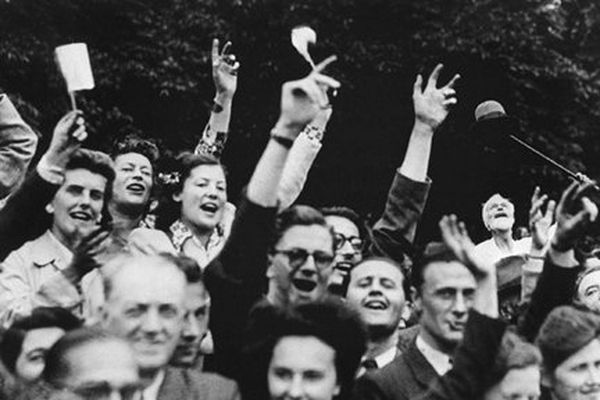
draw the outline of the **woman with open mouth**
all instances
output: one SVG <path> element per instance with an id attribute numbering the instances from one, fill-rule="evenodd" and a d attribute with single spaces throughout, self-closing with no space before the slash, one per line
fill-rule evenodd
<path id="1" fill-rule="evenodd" d="M 209 263 L 221 250 L 225 242 L 234 215 L 235 207 L 227 202 L 227 185 L 224 167 L 216 158 L 210 156 L 185 153 L 178 157 L 176 171 L 170 175 L 170 179 L 165 184 L 164 200 L 159 208 L 157 227 L 167 232 L 176 250 L 196 260 L 201 268 L 205 268 Z"/>

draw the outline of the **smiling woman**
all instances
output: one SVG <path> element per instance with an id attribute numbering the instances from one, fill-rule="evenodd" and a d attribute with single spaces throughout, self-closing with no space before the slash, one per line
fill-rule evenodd
<path id="1" fill-rule="evenodd" d="M 192 258 L 203 268 L 217 255 L 222 248 L 229 230 L 228 221 L 231 222 L 232 206 L 228 206 L 227 199 L 227 185 L 225 169 L 216 158 L 210 156 L 184 153 L 177 158 L 176 171 L 169 175 L 170 179 L 165 184 L 165 192 L 158 210 L 157 228 L 167 231 L 170 235 L 173 244 L 177 250 Z"/>
<path id="2" fill-rule="evenodd" d="M 241 382 L 242 394 L 244 399 L 260 400 L 273 399 L 331 400 L 335 398 L 344 399 L 349 396 L 360 359 L 365 349 L 365 334 L 358 316 L 350 309 L 340 302 L 331 299 L 322 301 L 298 305 L 290 308 L 273 306 L 265 307 L 259 314 L 255 314 L 247 332 L 247 340 L 243 360 L 246 372 Z"/>

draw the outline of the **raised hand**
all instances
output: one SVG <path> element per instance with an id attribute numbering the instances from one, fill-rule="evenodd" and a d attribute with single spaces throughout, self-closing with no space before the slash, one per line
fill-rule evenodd
<path id="1" fill-rule="evenodd" d="M 88 235 L 76 246 L 71 263 L 61 272 L 75 285 L 88 273 L 102 265 L 101 257 L 104 255 L 111 244 L 111 233 L 106 227 L 99 227 Z"/>
<path id="2" fill-rule="evenodd" d="M 469 235 L 464 222 L 458 220 L 456 215 L 446 215 L 440 220 L 439 225 L 443 239 L 446 245 L 450 247 L 459 260 L 472 271 L 476 278 L 485 278 L 495 273 L 495 268 L 493 264 L 488 262 L 483 258 L 478 256 L 475 250 L 475 246 Z"/>
<path id="3" fill-rule="evenodd" d="M 451 248 L 457 257 L 473 274 L 477 281 L 477 288 L 474 301 L 473 306 L 477 311 L 492 318 L 498 318 L 498 305 L 497 286 L 496 269 L 495 264 L 489 262 L 482 257 L 478 256 L 475 250 L 475 246 L 469 236 L 465 225 L 461 220 L 460 223 L 455 215 L 451 215 L 442 217 L 439 224 L 444 242 Z"/>
<path id="4" fill-rule="evenodd" d="M 219 49 L 219 39 L 213 39 L 211 56 L 212 62 L 212 74 L 217 96 L 223 95 L 231 97 L 235 94 L 237 87 L 237 76 L 240 64 L 236 59 L 236 56 L 228 53 L 229 49 L 231 46 L 231 42 L 227 41 L 220 52 Z"/>
<path id="5" fill-rule="evenodd" d="M 584 194 L 596 184 L 593 182 L 588 182 L 581 185 L 574 181 L 563 193 L 559 203 L 556 209 L 556 217 L 557 227 L 556 232 L 552 239 L 552 247 L 559 251 L 566 251 L 572 249 L 576 241 L 584 234 L 586 230 L 596 219 L 598 215 L 598 207 Z"/>
<path id="6" fill-rule="evenodd" d="M 319 112 L 329 106 L 326 90 L 330 88 L 336 89 L 340 87 L 340 83 L 334 79 L 321 73 L 326 67 L 338 58 L 335 56 L 331 56 L 316 66 L 314 70 L 306 77 L 300 80 L 287 82 L 283 84 L 282 88 L 281 103 L 281 114 L 277 125 L 291 131 L 295 138 L 306 125 L 316 117 Z"/>
<path id="7" fill-rule="evenodd" d="M 419 73 L 415 81 L 413 91 L 413 101 L 416 121 L 424 124 L 434 129 L 441 125 L 448 115 L 450 107 L 457 103 L 456 93 L 454 86 L 460 75 L 456 74 L 445 86 L 437 89 L 437 83 L 440 73 L 443 68 L 443 64 L 438 64 L 429 77 L 425 89 L 422 88 L 423 84 L 423 77 Z"/>
<path id="8" fill-rule="evenodd" d="M 532 238 L 532 250 L 541 251 L 547 243 L 549 239 L 549 229 L 554 220 L 554 213 L 556 206 L 556 202 L 553 200 L 548 201 L 548 196 L 541 193 L 540 187 L 535 187 L 531 200 L 531 207 L 529 213 L 529 226 Z M 543 209 L 545 204 L 546 205 L 545 212 Z"/>
<path id="9" fill-rule="evenodd" d="M 80 147 L 82 142 L 87 138 L 87 133 L 85 129 L 85 121 L 80 110 L 77 110 L 69 112 L 60 119 L 54 130 L 50 145 L 45 155 L 49 164 L 59 167 L 64 168 L 73 153 Z"/>

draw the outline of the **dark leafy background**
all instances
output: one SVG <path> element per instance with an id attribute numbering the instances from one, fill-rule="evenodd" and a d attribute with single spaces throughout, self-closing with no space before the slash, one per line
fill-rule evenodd
<path id="1" fill-rule="evenodd" d="M 166 154 L 193 148 L 205 123 L 214 92 L 210 75 L 210 38 L 230 39 L 242 66 L 234 107 L 230 139 L 223 159 L 230 171 L 230 193 L 234 199 L 251 173 L 277 115 L 280 83 L 306 75 L 308 67 L 288 42 L 291 27 L 307 23 L 318 32 L 319 42 L 312 52 L 317 61 L 334 52 L 340 60 L 327 72 L 341 80 L 343 87 L 334 103 L 334 114 L 321 151 L 300 201 L 317 205 L 346 204 L 366 215 L 375 216 L 380 212 L 396 167 L 401 163 L 413 120 L 411 92 L 416 72 L 427 73 L 440 61 L 447 66 L 440 80 L 445 81 L 458 71 L 463 77 L 458 88 L 459 103 L 435 138 L 430 174 L 434 183 L 418 238 L 420 243 L 437 237 L 437 221 L 443 213 L 455 212 L 466 219 L 476 240 L 486 236 L 480 221 L 480 203 L 497 191 L 516 201 L 518 223 L 525 226 L 530 194 L 536 183 L 556 198 L 569 180 L 516 146 L 507 144 L 492 152 L 474 148 L 468 132 L 477 103 L 494 98 L 521 121 L 521 137 L 574 170 L 599 177 L 600 123 L 600 6 L 596 0 L 452 0 L 387 1 L 331 0 L 290 1 L 264 0 L 15 0 L 0 2 L 0 87 L 11 95 L 28 121 L 43 135 L 40 150 L 46 147 L 54 124 L 69 106 L 63 83 L 53 62 L 53 47 L 78 40 L 88 43 L 97 87 L 77 98 L 89 124 L 89 147 L 104 149 L 116 138 L 132 131 L 157 140 Z"/>

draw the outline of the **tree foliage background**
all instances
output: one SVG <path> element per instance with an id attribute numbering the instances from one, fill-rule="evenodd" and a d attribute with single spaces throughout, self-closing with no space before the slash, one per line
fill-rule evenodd
<path id="1" fill-rule="evenodd" d="M 88 43 L 97 88 L 78 97 L 89 127 L 88 146 L 106 150 L 115 138 L 133 132 L 156 139 L 167 154 L 193 148 L 207 119 L 214 90 L 210 74 L 210 45 L 212 37 L 231 40 L 242 66 L 234 106 L 230 139 L 223 159 L 230 172 L 230 196 L 235 197 L 251 173 L 276 118 L 281 82 L 306 75 L 308 67 L 288 42 L 291 27 L 306 23 L 316 30 L 320 39 L 312 52 L 317 61 L 334 52 L 340 59 L 327 72 L 341 80 L 343 87 L 334 102 L 334 114 L 321 151 L 301 199 L 314 205 L 349 204 L 367 216 L 380 213 L 395 169 L 400 165 L 413 121 L 411 91 L 416 73 L 428 74 L 438 61 L 444 63 L 443 83 L 457 72 L 463 76 L 458 87 L 459 103 L 435 138 L 430 174 L 434 183 L 418 238 L 421 242 L 437 237 L 437 221 L 443 213 L 455 212 L 465 218 L 477 240 L 485 236 L 480 219 L 480 204 L 495 191 L 514 199 L 518 209 L 517 221 L 525 225 L 530 195 L 536 183 L 556 198 L 568 180 L 517 146 L 507 144 L 491 152 L 472 147 L 473 137 L 468 134 L 476 104 L 494 98 L 521 121 L 520 137 L 577 171 L 583 171 L 594 178 L 600 176 L 600 123 L 600 4 L 595 0 L 370 0 L 309 0 L 305 1 L 241 0 L 14 0 L 0 3 L 0 88 L 9 93 L 27 119 L 43 136 L 38 153 L 46 147 L 54 124 L 69 106 L 65 88 L 54 64 L 53 50 L 56 45 L 79 41 Z"/>

